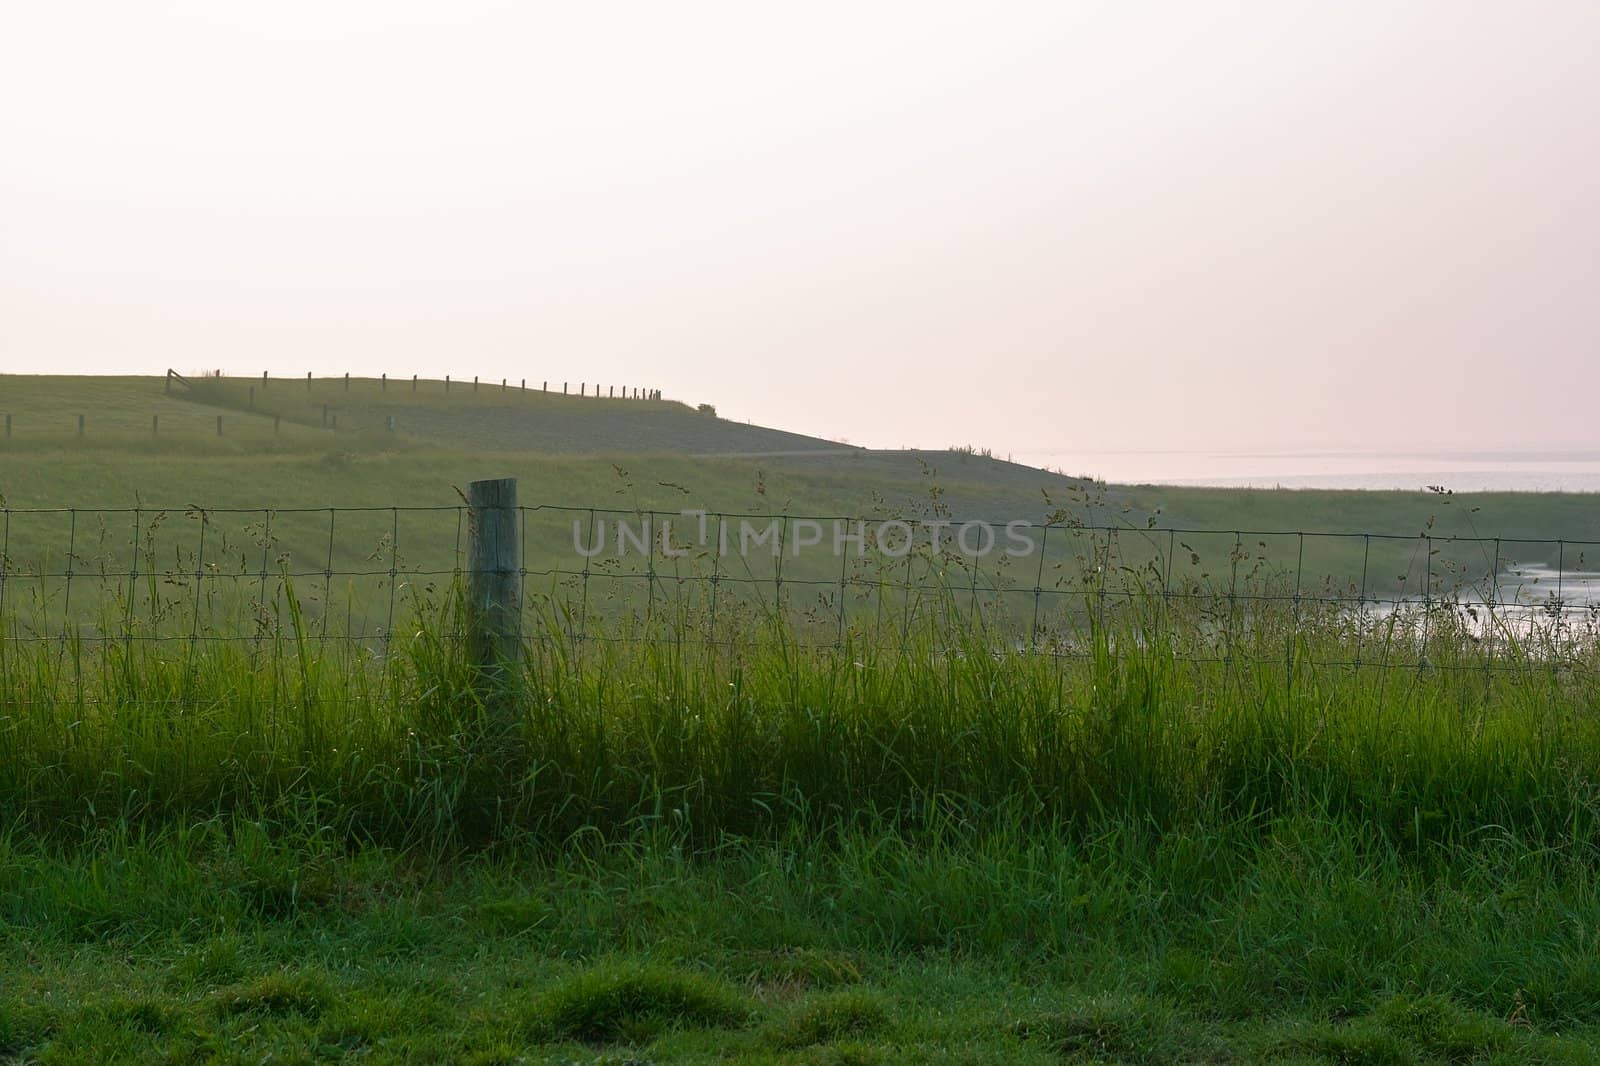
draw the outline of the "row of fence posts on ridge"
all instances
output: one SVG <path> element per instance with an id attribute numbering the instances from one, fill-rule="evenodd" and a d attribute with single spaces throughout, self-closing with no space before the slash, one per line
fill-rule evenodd
<path id="1" fill-rule="evenodd" d="M 602 385 L 595 382 L 594 398 L 659 400 L 663 397 L 660 389 L 631 386 Z M 165 390 L 169 394 L 174 380 L 186 385 L 191 384 L 186 378 L 169 369 L 166 375 Z M 412 393 L 417 391 L 424 381 L 414 374 L 410 381 Z M 450 393 L 453 381 L 450 374 L 443 377 L 443 392 Z M 380 391 L 387 391 L 388 375 L 384 373 L 379 377 Z M 261 386 L 264 392 L 270 382 L 269 373 L 264 371 L 261 376 Z M 352 376 L 347 372 L 342 375 L 343 388 L 348 392 Z M 305 377 L 306 389 L 310 391 L 314 382 L 313 373 L 308 371 Z M 587 382 L 580 382 L 579 397 L 588 397 Z M 508 378 L 502 378 L 499 387 L 501 391 L 511 391 Z M 561 382 L 561 395 L 570 395 L 570 382 Z M 472 379 L 472 391 L 479 391 L 481 378 L 475 375 Z M 528 391 L 527 379 L 522 378 L 515 391 Z M 550 382 L 546 379 L 540 383 L 539 391 L 550 392 Z M 254 385 L 249 393 L 252 404 L 254 399 Z M 602 386 L 606 391 L 602 398 Z"/>
<path id="2" fill-rule="evenodd" d="M 662 390 L 625 386 L 614 386 L 605 386 L 606 392 L 602 397 L 602 386 L 596 383 L 593 398 L 661 400 Z M 322 408 L 322 428 L 337 429 L 337 412 L 332 411 L 327 403 Z M 3 439 L 11 439 L 13 435 L 13 412 L 4 412 L 3 417 Z M 191 384 L 183 376 L 169 370 L 166 376 L 164 392 L 170 393 L 174 379 L 185 385 Z M 81 413 L 76 416 L 76 436 L 86 436 L 87 418 Z M 151 414 L 151 434 L 156 437 L 160 432 L 160 415 Z M 215 436 L 224 436 L 224 418 L 220 414 L 215 417 Z M 254 409 L 256 392 L 254 384 L 248 389 L 248 407 Z M 273 434 L 281 433 L 281 416 L 273 415 Z M 587 382 L 580 382 L 579 397 L 588 397 Z M 386 428 L 393 432 L 396 424 L 393 415 L 386 418 Z M 445 393 L 451 392 L 451 377 L 446 375 L 443 381 Z M 501 378 L 500 391 L 510 391 L 509 379 Z M 411 380 L 412 392 L 418 391 L 419 378 L 414 374 Z M 562 382 L 561 395 L 570 395 L 570 383 Z M 381 391 L 387 390 L 387 374 L 379 378 Z M 521 379 L 516 391 L 527 391 L 527 379 Z M 268 374 L 263 372 L 261 382 L 263 392 L 267 388 Z M 344 389 L 349 390 L 350 376 L 347 372 L 343 377 Z M 306 377 L 307 390 L 311 389 L 313 378 L 309 371 Z M 472 390 L 479 390 L 479 378 L 475 376 L 472 381 Z M 540 391 L 550 392 L 548 380 L 541 383 Z"/>

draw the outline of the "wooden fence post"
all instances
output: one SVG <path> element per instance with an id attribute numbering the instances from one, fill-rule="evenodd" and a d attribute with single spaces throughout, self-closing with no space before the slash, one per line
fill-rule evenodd
<path id="1" fill-rule="evenodd" d="M 308 370 L 306 377 L 306 382 L 308 393 L 311 389 L 312 383 L 312 374 Z"/>
<path id="2" fill-rule="evenodd" d="M 472 481 L 468 489 L 468 611 L 467 650 L 469 663 L 487 677 L 496 679 L 506 667 L 515 668 L 521 653 L 521 579 L 516 478 Z"/>
<path id="3" fill-rule="evenodd" d="M 413 377 L 413 392 L 417 392 L 418 382 L 418 375 L 414 374 Z"/>

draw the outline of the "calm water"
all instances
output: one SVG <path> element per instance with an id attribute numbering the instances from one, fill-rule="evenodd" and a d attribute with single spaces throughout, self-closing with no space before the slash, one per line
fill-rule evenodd
<path id="1" fill-rule="evenodd" d="M 1323 452 L 1277 453 L 1141 451 L 1060 451 L 1012 455 L 1014 460 L 1075 475 L 1090 475 L 1112 483 L 1315 489 L 1421 490 L 1432 484 L 1456 491 L 1600 492 L 1600 451 L 1407 453 L 1387 452 Z"/>

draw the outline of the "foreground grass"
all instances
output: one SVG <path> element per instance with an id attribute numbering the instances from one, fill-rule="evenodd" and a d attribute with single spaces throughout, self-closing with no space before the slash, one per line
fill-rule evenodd
<path id="1" fill-rule="evenodd" d="M 1600 1060 L 1600 908 L 1593 854 L 1555 854 L 1497 839 L 1430 870 L 1349 826 L 1294 819 L 1163 835 L 1138 822 L 1108 822 L 1084 839 L 1010 831 L 936 833 L 912 844 L 895 830 L 724 845 L 693 856 L 667 838 L 571 846 L 551 858 L 489 854 L 439 867 L 381 848 L 353 850 L 318 837 L 314 827 L 216 821 L 141 838 L 115 833 L 63 853 L 14 837 L 0 848 L 0 1054 L 24 1061 L 684 1062 L 715 1058 L 783 1062 L 991 1061 L 1586 1062 Z"/>
<path id="2" fill-rule="evenodd" d="M 0 640 L 0 1055 L 23 1061 L 637 1061 L 1584 1062 L 1600 1060 L 1600 676 L 1590 646 L 1497 649 L 1458 628 L 1366 629 L 1341 616 L 1182 615 L 1158 597 L 1041 648 L 958 627 L 848 628 L 833 645 L 803 647 L 795 629 L 751 617 L 677 618 L 666 629 L 579 642 L 537 609 L 523 668 L 491 679 L 463 662 L 455 597 L 424 607 L 387 650 L 315 638 L 287 583 L 282 616 L 247 640 Z"/>

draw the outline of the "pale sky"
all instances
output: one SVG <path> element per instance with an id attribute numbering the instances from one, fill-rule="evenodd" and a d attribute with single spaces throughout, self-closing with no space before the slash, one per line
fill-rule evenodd
<path id="1" fill-rule="evenodd" d="M 321 2 L 91 4 L 0 0 L 0 372 L 153 373 L 197 369 L 544 379 L 652 385 L 730 416 L 877 446 L 975 444 L 1001 453 L 1104 449 L 1591 445 L 1600 318 L 1600 3 L 1469 3 L 638 4 Z"/>

